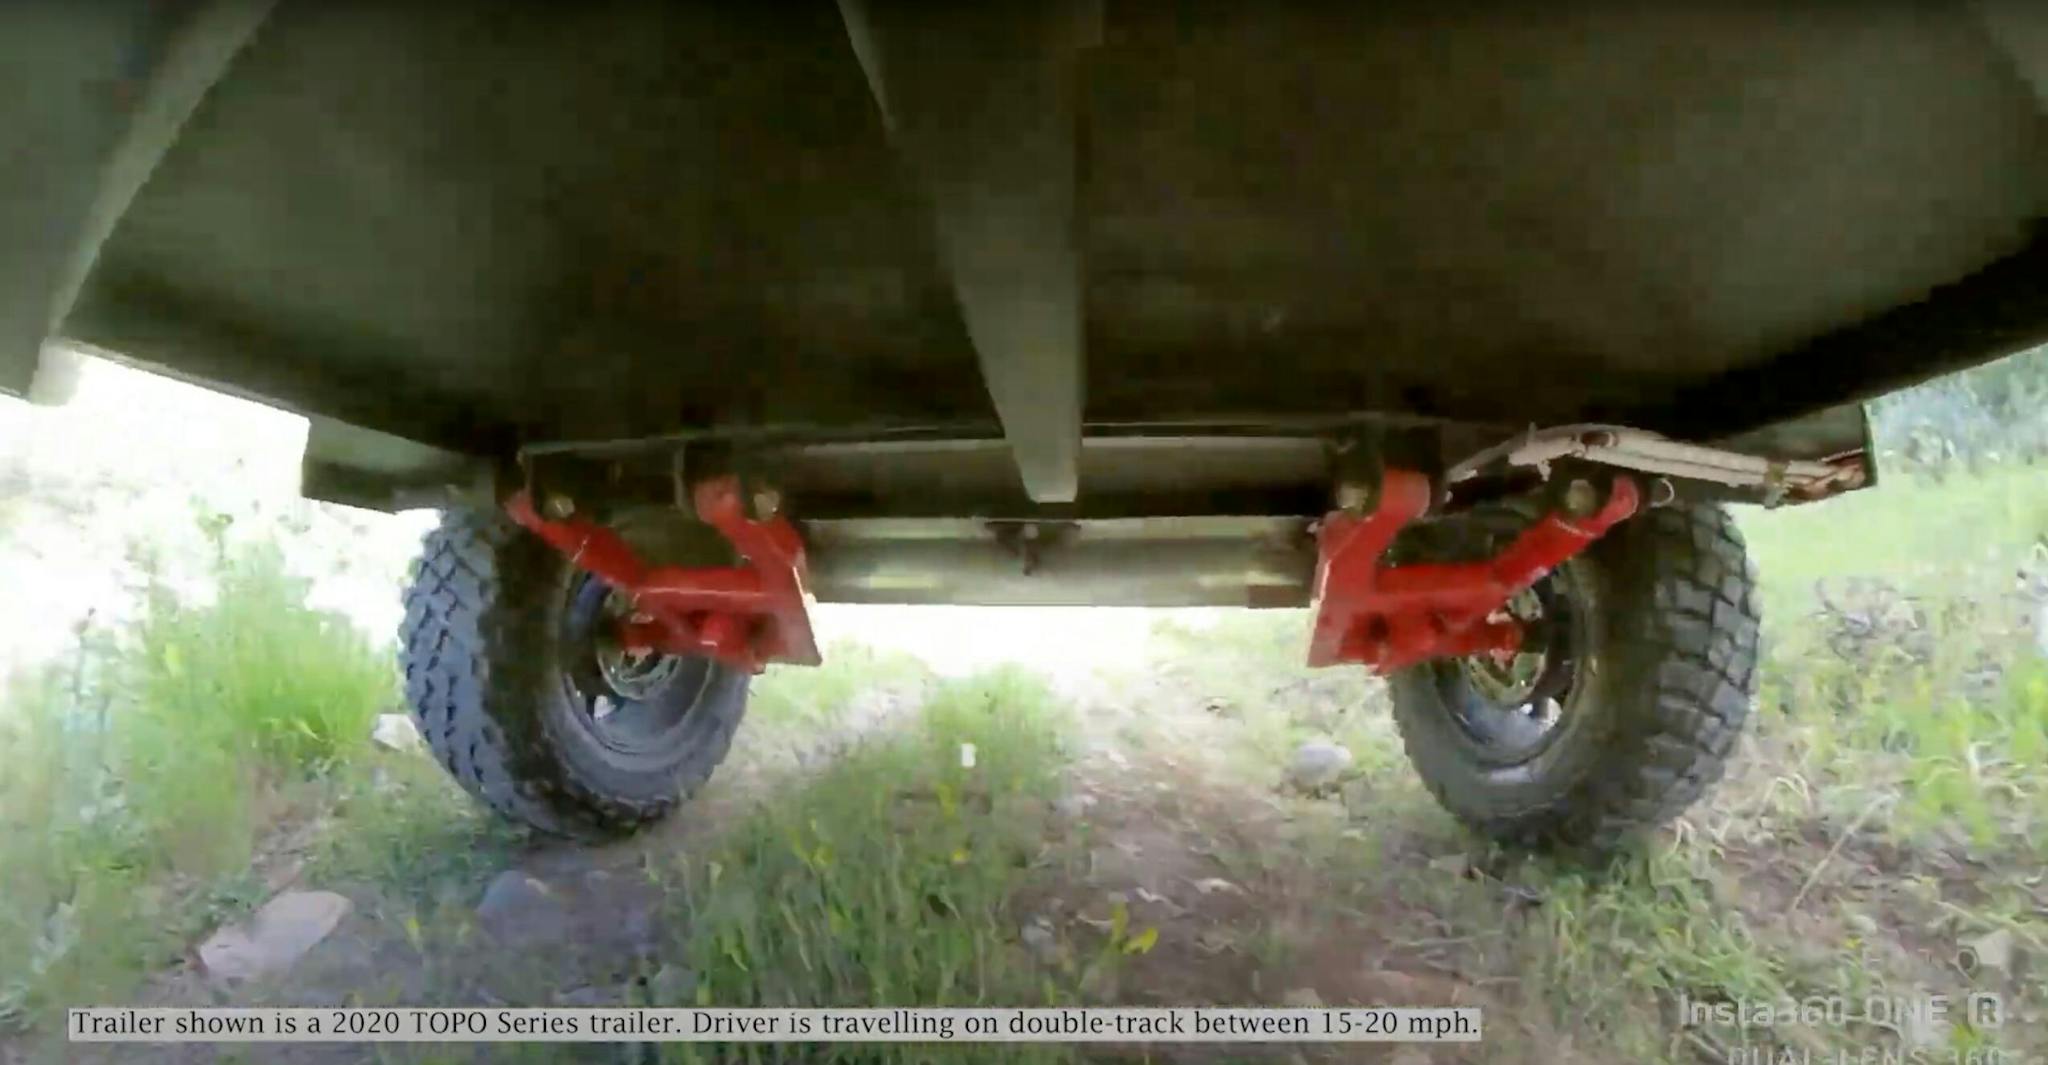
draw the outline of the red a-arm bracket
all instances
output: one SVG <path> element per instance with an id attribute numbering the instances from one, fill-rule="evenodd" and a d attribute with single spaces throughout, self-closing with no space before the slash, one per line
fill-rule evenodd
<path id="1" fill-rule="evenodd" d="M 1384 674 L 1430 659 L 1483 653 L 1510 654 L 1521 648 L 1521 626 L 1501 614 L 1506 602 L 1638 510 L 1640 493 L 1632 479 L 1617 477 L 1604 505 L 1582 519 L 1554 513 L 1539 519 L 1491 561 L 1382 567 L 1381 558 L 1401 530 L 1425 511 L 1432 495 L 1428 478 L 1410 470 L 1387 470 L 1384 475 L 1376 509 L 1362 516 L 1339 510 L 1325 516 L 1318 534 L 1319 559 L 1315 584 L 1315 614 L 1308 665 L 1325 666 L 1355 662 Z"/>
<path id="2" fill-rule="evenodd" d="M 795 529 L 780 515 L 756 521 L 747 516 L 736 478 L 728 476 L 699 482 L 692 495 L 698 518 L 722 533 L 748 565 L 720 567 L 647 567 L 629 545 L 612 529 L 580 518 L 548 519 L 539 516 L 525 490 L 505 501 L 508 515 L 629 600 L 634 613 L 620 625 L 619 636 L 626 648 L 711 657 L 738 668 L 758 673 L 769 660 L 817 666 L 821 661 L 806 608 L 804 547 Z"/>

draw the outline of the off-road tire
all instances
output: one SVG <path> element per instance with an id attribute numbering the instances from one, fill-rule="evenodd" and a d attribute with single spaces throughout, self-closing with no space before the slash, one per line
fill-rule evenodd
<path id="1" fill-rule="evenodd" d="M 1754 572 L 1732 519 L 1720 506 L 1663 507 L 1621 524 L 1557 574 L 1580 582 L 1592 602 L 1582 640 L 1583 667 L 1558 737 L 1530 760 L 1519 765 L 1486 765 L 1451 712 L 1438 665 L 1408 669 L 1390 678 L 1394 714 L 1409 757 L 1432 794 L 1456 817 L 1486 836 L 1515 847 L 1603 852 L 1678 815 L 1722 776 L 1755 695 L 1759 624 Z"/>
<path id="2" fill-rule="evenodd" d="M 714 664 L 682 714 L 675 741 L 654 752 L 621 753 L 602 742 L 561 682 L 563 666 L 557 628 L 571 582 L 580 578 L 560 554 L 496 512 L 450 510 L 427 539 L 406 596 L 400 656 L 408 701 L 430 749 L 464 788 L 502 815 L 553 834 L 586 839 L 619 835 L 661 818 L 696 790 L 722 761 L 745 710 L 748 676 Z"/>

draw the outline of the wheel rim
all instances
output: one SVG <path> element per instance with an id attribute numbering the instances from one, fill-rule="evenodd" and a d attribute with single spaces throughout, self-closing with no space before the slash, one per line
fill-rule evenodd
<path id="1" fill-rule="evenodd" d="M 629 652 L 616 639 L 617 622 L 631 611 L 624 598 L 590 575 L 578 574 L 569 582 L 559 635 L 560 675 L 565 695 L 579 712 L 576 719 L 603 745 L 626 753 L 659 753 L 673 748 L 712 679 L 714 666 L 708 657 Z"/>
<path id="2" fill-rule="evenodd" d="M 1510 601 L 1505 609 L 1524 629 L 1523 651 L 1506 660 L 1480 654 L 1429 666 L 1463 738 L 1481 760 L 1492 765 L 1518 765 L 1536 758 L 1567 730 L 1581 689 L 1580 680 L 1590 612 L 1581 583 L 1568 563 Z"/>

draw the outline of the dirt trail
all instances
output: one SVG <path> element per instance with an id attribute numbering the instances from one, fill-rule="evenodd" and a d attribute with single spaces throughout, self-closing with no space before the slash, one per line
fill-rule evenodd
<path id="1" fill-rule="evenodd" d="M 1975 904 L 1974 872 L 1937 852 L 1896 853 L 1824 822 L 1774 822 L 1762 813 L 1785 770 L 1753 740 L 1736 777 L 1633 866 L 1605 872 L 1499 854 L 1464 832 L 1433 804 L 1405 766 L 1376 689 L 1353 679 L 1201 668 L 1199 657 L 1061 691 L 1075 725 L 1058 791 L 1029 819 L 1044 836 L 994 930 L 1047 974 L 1079 975 L 1080 1001 L 1123 1004 L 1476 1005 L 1487 1011 L 1484 1044 L 1223 1049 L 1182 1046 L 1101 1050 L 1100 1060 L 1385 1062 L 1724 1061 L 1740 1044 L 1671 1023 L 1672 986 L 1712 994 L 1763 974 L 1805 981 L 1854 956 L 1931 987 L 1953 968 L 1959 926 L 1944 914 Z M 826 726 L 743 728 L 732 762 L 674 819 L 634 839 L 596 847 L 532 841 L 463 881 L 299 884 L 345 892 L 356 905 L 334 933 L 281 977 L 224 989 L 190 963 L 160 975 L 145 996 L 150 1004 L 624 1005 L 693 1002 L 697 978 L 683 955 L 677 868 L 697 861 L 753 810 L 784 801 L 853 752 L 905 730 L 927 691 L 920 683 L 863 691 Z M 1329 787 L 1291 787 L 1288 755 L 1307 734 L 1347 742 L 1358 762 Z M 241 1061 L 330 1062 L 363 1060 L 360 1045 L 265 1047 Z M 396 1048 L 386 1060 L 500 1060 L 515 1049 Z M 526 1060 L 650 1061 L 644 1049 L 579 1045 Z M 215 1047 L 154 1048 L 144 1061 L 215 1061 Z M 1855 1046 L 1936 1040 L 1943 1032 L 1857 1033 Z M 1845 1043 L 1826 1031 L 1807 1043 L 1817 1055 Z"/>
<path id="2" fill-rule="evenodd" d="M 1426 906 L 1328 881 L 1342 870 L 1317 865 L 1314 856 L 1359 835 L 1345 806 L 1363 792 L 1314 800 L 1291 796 L 1279 786 L 1283 766 L 1247 775 L 1231 749 L 1244 744 L 1241 728 L 1200 692 L 1149 681 L 1135 688 L 1088 683 L 1065 692 L 1082 727 L 1061 795 L 1049 813 L 1048 850 L 1067 856 L 1016 898 L 1017 933 L 1047 967 L 1096 951 L 1121 906 L 1132 930 L 1157 929 L 1156 945 L 1084 989 L 1092 1000 L 1135 1004 L 1270 1003 L 1484 1004 L 1488 993 L 1447 961 Z M 474 1004 L 603 1006 L 689 1000 L 694 977 L 676 954 L 668 869 L 718 836 L 720 826 L 804 779 L 844 751 L 897 729 L 918 701 L 914 690 L 865 694 L 830 730 L 763 747 L 742 734 L 733 760 L 674 820 L 632 839 L 599 846 L 536 840 L 519 850 L 483 894 L 422 905 L 393 884 L 293 885 L 341 890 L 356 903 L 336 931 L 283 975 L 227 988 L 190 962 L 154 979 L 145 997 L 150 1004 Z M 1454 839 L 1424 839 L 1392 825 L 1376 835 L 1380 862 L 1423 868 L 1462 846 Z M 346 1045 L 262 1047 L 261 1061 L 360 1061 L 366 1048 Z M 1469 1051 L 1373 1048 L 1345 1060 L 1476 1061 Z M 148 1061 L 213 1061 L 216 1047 L 159 1047 Z M 1245 1060 L 1246 1053 L 1155 1049 L 1151 1060 Z M 579 1047 L 572 1053 L 583 1060 L 620 1060 L 618 1047 Z M 1432 877 L 1453 880 L 1465 866 L 1461 857 Z M 1256 1056 L 1290 1061 L 1290 1051 Z"/>

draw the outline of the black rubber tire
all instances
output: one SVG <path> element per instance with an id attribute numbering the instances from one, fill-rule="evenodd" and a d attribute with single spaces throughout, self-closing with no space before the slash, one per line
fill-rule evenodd
<path id="1" fill-rule="evenodd" d="M 1442 673 L 1426 665 L 1390 677 L 1394 713 L 1409 758 L 1438 802 L 1467 825 L 1504 844 L 1531 849 L 1607 851 L 1681 813 L 1722 776 L 1755 695 L 1759 626 L 1754 571 L 1731 517 L 1718 506 L 1674 506 L 1650 511 L 1617 527 L 1557 575 L 1577 582 L 1587 608 L 1580 651 L 1582 667 L 1554 739 L 1521 764 L 1489 764 L 1452 712 Z"/>
<path id="2" fill-rule="evenodd" d="M 558 627 L 576 572 L 559 553 L 497 513 L 451 510 L 428 536 L 406 596 L 400 655 L 407 697 L 429 747 L 464 788 L 502 815 L 552 834 L 588 839 L 622 835 L 666 815 L 707 780 L 726 754 L 746 706 L 749 675 L 714 663 L 699 685 L 679 696 L 693 701 L 656 750 L 620 751 L 602 741 L 562 682 L 564 663 Z"/>

